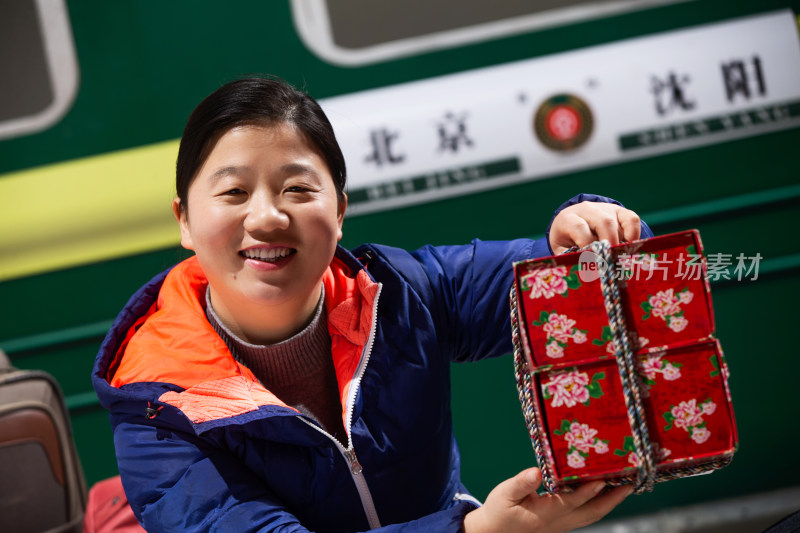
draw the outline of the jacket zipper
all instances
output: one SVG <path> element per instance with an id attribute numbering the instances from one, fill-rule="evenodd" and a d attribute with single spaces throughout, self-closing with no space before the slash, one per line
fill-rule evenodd
<path id="1" fill-rule="evenodd" d="M 371 530 L 381 527 L 380 521 L 366 480 L 362 474 L 363 468 L 357 458 L 351 439 L 349 438 L 349 445 L 347 449 L 333 436 L 303 416 L 298 416 L 298 418 L 330 439 L 335 445 L 347 463 L 353 480 L 360 498 L 362 505 Z"/>
<path id="2" fill-rule="evenodd" d="M 375 334 L 377 329 L 377 314 L 378 302 L 382 287 L 380 283 L 373 304 L 373 318 L 369 337 L 362 353 L 362 357 L 347 399 L 346 430 L 348 437 L 348 447 L 346 448 L 334 437 L 323 429 L 302 416 L 298 417 L 304 422 L 329 438 L 336 446 L 349 466 L 351 475 L 357 489 L 367 519 L 371 529 L 382 527 L 366 480 L 362 474 L 364 469 L 357 458 L 352 440 L 352 421 L 355 399 L 373 347 Z"/>

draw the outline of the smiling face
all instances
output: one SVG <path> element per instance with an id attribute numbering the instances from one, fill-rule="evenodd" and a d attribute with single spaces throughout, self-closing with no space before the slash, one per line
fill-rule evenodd
<path id="1" fill-rule="evenodd" d="M 323 159 L 298 129 L 289 124 L 282 123 L 271 127 L 248 125 L 234 127 L 221 136 L 191 182 L 183 209 L 177 198 L 172 205 L 180 226 L 182 246 L 195 252 L 208 280 L 214 309 L 225 325 L 249 343 L 277 342 L 294 334 L 308 322 L 319 299 L 322 276 L 333 258 L 337 242 L 341 239 L 345 202 L 340 202 L 329 170 Z"/>

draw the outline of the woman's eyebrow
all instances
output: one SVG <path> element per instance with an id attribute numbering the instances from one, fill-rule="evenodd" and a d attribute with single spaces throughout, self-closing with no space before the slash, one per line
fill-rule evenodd
<path id="1" fill-rule="evenodd" d="M 288 163 L 281 166 L 281 170 L 283 174 L 290 175 L 303 174 L 316 176 L 317 172 L 315 168 L 311 165 L 307 165 L 302 163 Z"/>
<path id="2" fill-rule="evenodd" d="M 214 181 L 226 176 L 239 176 L 243 175 L 248 171 L 247 167 L 228 165 L 230 166 L 225 166 L 218 169 L 211 174 L 210 179 Z"/>

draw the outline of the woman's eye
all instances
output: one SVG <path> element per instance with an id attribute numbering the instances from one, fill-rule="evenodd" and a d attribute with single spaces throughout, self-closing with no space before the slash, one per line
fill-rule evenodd
<path id="1" fill-rule="evenodd" d="M 307 192 L 310 190 L 308 188 L 301 186 L 291 186 L 286 189 L 288 193 L 289 192 L 296 193 L 302 193 Z"/>
<path id="2" fill-rule="evenodd" d="M 241 189 L 237 188 L 235 188 L 225 191 L 224 195 L 236 195 L 245 194 L 245 191 Z"/>

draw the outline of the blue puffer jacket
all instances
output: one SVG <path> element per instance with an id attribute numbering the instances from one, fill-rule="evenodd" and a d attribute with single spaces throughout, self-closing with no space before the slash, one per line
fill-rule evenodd
<path id="1" fill-rule="evenodd" d="M 367 244 L 350 253 L 340 247 L 324 279 L 328 323 L 348 442 L 341 445 L 309 419 L 267 391 L 247 368 L 237 363 L 206 320 L 203 307 L 206 279 L 194 257 L 155 277 L 129 300 L 103 343 L 92 373 L 93 384 L 103 406 L 110 411 L 118 463 L 126 493 L 139 520 L 149 532 L 208 531 L 325 531 L 336 532 L 368 530 L 438 532 L 461 531 L 463 516 L 476 506 L 460 482 L 458 450 L 452 432 L 450 408 L 450 363 L 503 355 L 511 351 L 508 299 L 514 261 L 550 254 L 547 241 L 474 242 L 466 246 L 427 247 L 414 252 Z M 610 201 L 602 197 L 580 195 L 558 208 L 583 200 Z M 643 236 L 653 235 L 643 223 Z"/>

